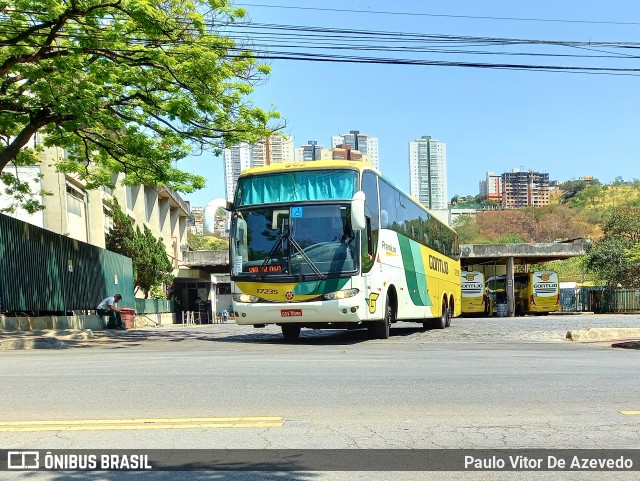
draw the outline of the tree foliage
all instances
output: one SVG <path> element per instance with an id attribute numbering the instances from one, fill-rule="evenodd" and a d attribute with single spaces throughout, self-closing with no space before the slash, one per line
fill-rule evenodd
<path id="1" fill-rule="evenodd" d="M 592 244 L 589 249 L 584 261 L 585 269 L 604 281 L 610 286 L 640 287 L 640 222 L 640 207 L 627 207 L 611 209 L 608 218 L 603 227 L 604 237 L 598 242 Z"/>
<path id="2" fill-rule="evenodd" d="M 28 165 L 37 163 L 37 153 L 26 146 L 35 133 L 41 133 L 44 145 L 64 148 L 66 156 L 56 161 L 60 172 L 73 173 L 86 181 L 89 188 L 111 184 L 114 173 L 125 173 L 127 185 L 166 185 L 179 192 L 189 192 L 204 187 L 204 177 L 175 169 L 175 161 L 206 150 L 216 152 L 242 141 L 254 142 L 279 127 L 269 125 L 277 113 L 256 108 L 247 99 L 254 86 L 265 78 L 270 70 L 222 30 L 233 28 L 246 12 L 232 7 L 227 0 L 116 0 L 0 0 L 0 172 L 10 163 Z M 3 181 L 16 185 L 15 181 L 7 177 Z"/>
<path id="3" fill-rule="evenodd" d="M 142 232 L 136 227 L 136 234 L 134 238 L 134 245 L 136 250 L 135 257 L 135 286 L 144 292 L 144 298 L 148 298 L 149 294 L 153 288 L 163 283 L 171 283 L 173 279 L 172 275 L 173 267 L 171 262 L 167 254 L 161 238 L 155 238 L 149 228 L 145 225 Z"/>
<path id="4" fill-rule="evenodd" d="M 603 228 L 604 234 L 608 237 L 614 237 L 621 238 L 628 242 L 632 245 L 640 242 L 640 207 L 627 207 L 612 209 L 608 218 Z"/>
<path id="5" fill-rule="evenodd" d="M 568 239 L 582 237 L 592 237 L 601 235 L 598 227 L 589 222 L 588 218 L 577 213 L 575 209 L 562 205 L 537 208 L 520 209 L 497 211 L 484 211 L 476 213 L 476 223 L 480 236 L 493 242 L 497 242 L 502 238 L 517 238 L 524 242 L 552 242 L 558 239 Z"/>
<path id="6" fill-rule="evenodd" d="M 146 299 L 153 288 L 158 287 L 163 283 L 171 283 L 173 267 L 167 254 L 161 238 L 156 239 L 149 228 L 145 225 L 143 231 L 133 226 L 133 222 L 121 209 L 118 203 L 114 198 L 112 208 L 113 226 L 105 237 L 107 249 L 131 258 L 133 265 L 135 287 L 144 293 Z"/>
<path id="7" fill-rule="evenodd" d="M 196 234 L 188 231 L 187 236 L 187 242 L 190 249 L 195 250 L 227 250 L 229 246 L 227 239 L 223 239 L 216 237 L 209 236 L 205 236 L 201 234 Z"/>

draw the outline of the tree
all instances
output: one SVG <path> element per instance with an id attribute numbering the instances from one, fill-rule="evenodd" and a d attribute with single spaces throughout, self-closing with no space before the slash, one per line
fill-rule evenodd
<path id="1" fill-rule="evenodd" d="M 619 237 L 625 240 L 631 245 L 640 242 L 640 207 L 627 207 L 623 208 L 616 208 L 611 210 L 608 219 L 604 225 L 603 230 L 606 236 Z"/>
<path id="2" fill-rule="evenodd" d="M 562 193 L 561 202 L 568 202 L 574 197 L 581 191 L 587 187 L 586 181 L 582 180 L 573 180 L 562 183 L 559 188 Z"/>
<path id="3" fill-rule="evenodd" d="M 134 228 L 132 219 L 123 212 L 117 200 L 114 197 L 111 202 L 111 215 L 113 224 L 109 231 L 105 234 L 105 243 L 107 249 L 133 259 L 135 254 L 135 237 L 136 233 Z"/>
<path id="4" fill-rule="evenodd" d="M 591 244 L 585 259 L 585 268 L 596 275 L 610 286 L 622 285 L 626 287 L 640 287 L 640 259 L 638 247 L 640 240 L 640 207 L 627 207 L 611 209 L 608 218 L 603 227 L 604 238 L 598 242 Z"/>
<path id="5" fill-rule="evenodd" d="M 228 0 L 115 0 L 0 0 L 2 25 L 0 31 L 0 172 L 9 164 L 32 165 L 38 162 L 36 153 L 26 147 L 35 133 L 43 133 L 44 145 L 62 147 L 67 155 L 56 163 L 61 172 L 74 174 L 86 181 L 88 188 L 112 184 L 113 174 L 125 172 L 127 185 L 166 185 L 179 192 L 191 192 L 204 186 L 204 177 L 175 169 L 175 161 L 207 149 L 219 154 L 223 148 L 245 141 L 254 142 L 282 126 L 269 125 L 279 114 L 254 107 L 246 98 L 269 71 L 268 66 L 259 63 L 252 54 L 220 31 L 233 27 L 244 15 L 244 10 L 232 8 Z M 2 180 L 13 188 L 26 189 L 19 179 L 4 176 Z"/>
<path id="6" fill-rule="evenodd" d="M 454 227 L 458 235 L 460 245 L 461 244 L 476 244 L 485 243 L 483 238 L 481 236 L 478 227 L 474 218 L 467 216 L 459 216 L 456 220 Z"/>
<path id="7" fill-rule="evenodd" d="M 156 239 L 149 228 L 145 225 L 142 233 L 139 228 L 136 229 L 135 243 L 136 248 L 135 259 L 135 286 L 144 292 L 144 298 L 148 298 L 149 294 L 154 287 L 164 283 L 171 283 L 173 279 L 172 275 L 173 267 L 170 261 L 161 238 Z"/>
<path id="8" fill-rule="evenodd" d="M 189 231 L 187 234 L 187 243 L 190 249 L 195 250 L 227 250 L 229 246 L 228 240 L 215 237 L 211 236 L 205 236 L 201 234 L 196 234 Z"/>
<path id="9" fill-rule="evenodd" d="M 134 229 L 133 222 L 121 209 L 118 203 L 114 198 L 112 206 L 112 212 L 113 226 L 105 237 L 107 249 L 131 258 L 133 266 L 134 282 L 136 289 L 142 290 L 146 299 L 154 287 L 157 287 L 163 283 L 171 283 L 173 267 L 161 239 L 156 239 L 148 227 L 144 225 L 144 233 L 138 228 Z"/>
<path id="10" fill-rule="evenodd" d="M 630 262 L 625 254 L 625 248 L 626 244 L 622 239 L 614 237 L 606 237 L 601 241 L 587 245 L 587 253 L 583 260 L 584 269 L 598 279 L 604 282 L 608 287 L 614 287 L 619 284 L 628 287 L 634 287 L 630 282 L 633 277 L 634 264 Z"/>

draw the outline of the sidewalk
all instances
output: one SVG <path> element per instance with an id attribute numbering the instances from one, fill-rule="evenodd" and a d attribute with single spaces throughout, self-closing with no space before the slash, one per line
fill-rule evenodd
<path id="1" fill-rule="evenodd" d="M 117 330 L 113 329 L 93 331 L 89 329 L 27 330 L 23 331 L 11 330 L 0 330 L 0 351 L 15 350 L 48 349 L 63 349 L 104 344 L 126 343 L 130 344 L 148 341 L 154 341 L 171 339 L 174 332 L 179 333 L 180 337 L 196 338 L 203 335 L 202 329 L 215 328 L 224 328 L 215 330 L 221 335 L 234 335 L 228 328 L 237 326 L 234 321 L 226 323 L 219 323 L 189 326 L 178 324 L 160 325 L 156 327 L 147 326 L 125 330 Z"/>
<path id="2" fill-rule="evenodd" d="M 69 347 L 64 341 L 73 340 L 86 340 L 94 338 L 94 332 L 88 329 L 84 330 L 65 329 L 63 330 L 42 330 L 18 331 L 0 330 L 0 351 L 7 350 L 30 349 L 63 349 Z"/>

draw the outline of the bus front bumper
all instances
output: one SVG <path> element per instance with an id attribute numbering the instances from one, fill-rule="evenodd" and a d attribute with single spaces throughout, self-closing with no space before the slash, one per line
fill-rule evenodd
<path id="1" fill-rule="evenodd" d="M 247 303 L 233 302 L 236 324 L 243 325 L 288 324 L 299 324 L 306 325 L 334 323 L 338 324 L 349 323 L 358 324 L 364 320 L 365 312 L 356 299 L 343 299 L 297 303 Z"/>

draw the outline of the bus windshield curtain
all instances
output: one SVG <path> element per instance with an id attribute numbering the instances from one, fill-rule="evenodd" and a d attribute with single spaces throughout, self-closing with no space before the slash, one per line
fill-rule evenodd
<path id="1" fill-rule="evenodd" d="M 239 180 L 238 193 L 236 200 L 237 206 L 284 202 L 336 200 L 350 200 L 355 192 L 357 176 L 355 171 L 343 170 L 345 171 L 334 171 L 290 172 L 286 173 L 242 178 Z"/>

